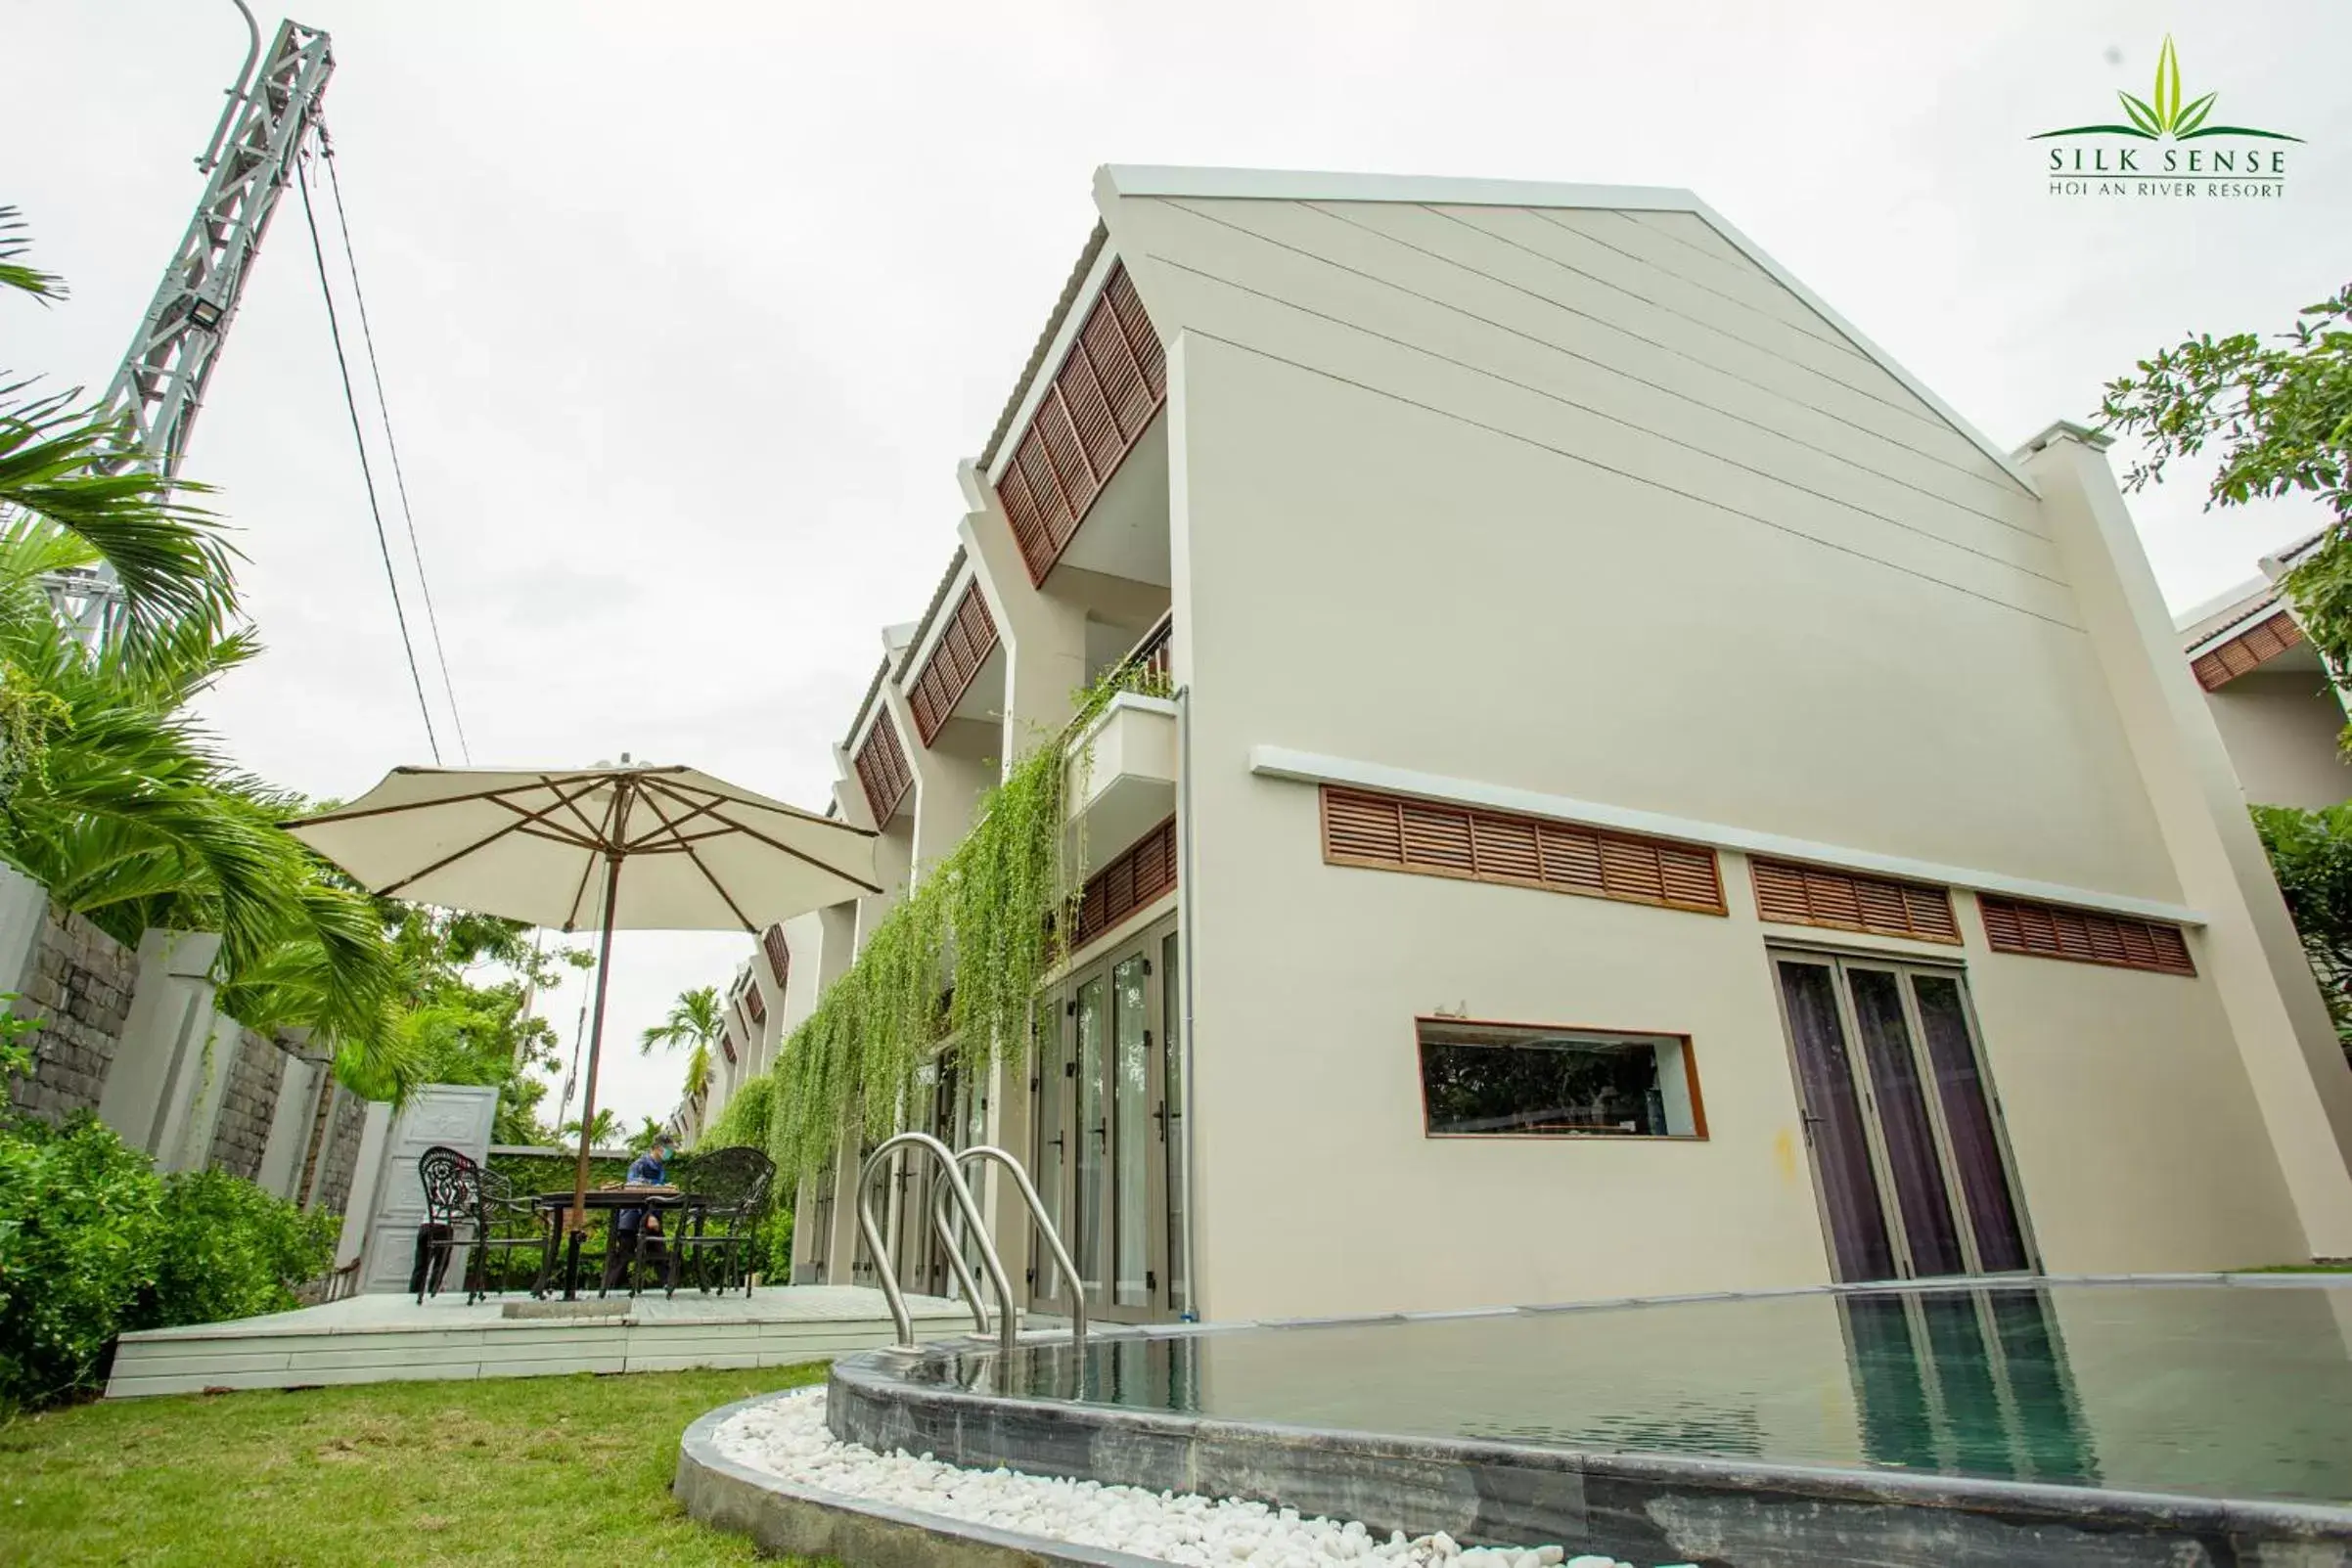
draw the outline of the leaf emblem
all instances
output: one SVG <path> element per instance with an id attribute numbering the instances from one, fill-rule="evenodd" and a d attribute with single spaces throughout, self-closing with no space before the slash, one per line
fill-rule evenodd
<path id="1" fill-rule="evenodd" d="M 2151 113 L 2156 123 L 2153 128 L 2159 131 L 2174 130 L 2181 111 L 2182 95 L 2176 48 L 2172 36 L 2167 33 L 2161 47 L 2156 67 Z"/>
<path id="2" fill-rule="evenodd" d="M 2127 92 L 2118 90 L 2118 96 L 2132 121 L 2145 136 L 2155 137 L 2163 131 L 2163 123 L 2155 110 L 2146 102 Z"/>
<path id="3" fill-rule="evenodd" d="M 2217 96 L 2217 92 L 2210 92 L 2189 104 L 2177 113 L 2171 128 L 2176 137 L 2184 137 L 2195 131 L 2208 116 Z"/>

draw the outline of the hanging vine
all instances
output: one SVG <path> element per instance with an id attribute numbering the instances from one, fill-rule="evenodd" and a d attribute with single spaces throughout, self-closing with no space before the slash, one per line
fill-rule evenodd
<path id="1" fill-rule="evenodd" d="M 848 968 L 782 1046 L 767 1094 L 766 1144 L 787 1184 L 820 1167 L 854 1115 L 870 1139 L 892 1131 L 924 1062 L 949 1039 L 963 1071 L 976 1075 L 1002 1056 L 1018 1062 L 1028 1049 L 1030 1009 L 1040 988 L 1063 959 L 1086 871 L 1083 839 L 1065 850 L 1063 781 L 1071 738 L 1121 690 L 1168 695 L 1165 674 L 1124 664 L 1075 698 L 1075 716 L 1062 732 L 1024 753 L 979 804 L 972 829 L 877 925 Z"/>

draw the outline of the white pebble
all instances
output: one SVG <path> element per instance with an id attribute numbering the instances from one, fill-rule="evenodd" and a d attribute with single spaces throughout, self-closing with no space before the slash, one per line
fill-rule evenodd
<path id="1" fill-rule="evenodd" d="M 1443 1531 L 1409 1541 L 1400 1531 L 1379 1539 L 1360 1521 L 1334 1521 L 1258 1502 L 1026 1475 L 1010 1469 L 969 1470 L 942 1463 L 930 1456 L 883 1455 L 834 1439 L 824 1420 L 825 1392 L 819 1388 L 786 1395 L 742 1412 L 718 1427 L 714 1444 L 725 1457 L 821 1491 L 907 1506 L 928 1513 L 1080 1545 L 1115 1548 L 1189 1568 L 1246 1562 L 1257 1568 L 1315 1568 L 1330 1562 L 1372 1561 L 1407 1568 L 1633 1568 L 1613 1557 L 1590 1553 L 1569 1558 L 1561 1546 L 1465 1548 Z"/>

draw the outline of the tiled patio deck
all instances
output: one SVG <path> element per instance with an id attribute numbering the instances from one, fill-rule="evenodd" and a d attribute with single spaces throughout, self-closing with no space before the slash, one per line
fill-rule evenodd
<path id="1" fill-rule="evenodd" d="M 295 1311 L 212 1324 L 129 1333 L 121 1337 L 106 1396 L 115 1398 L 227 1389 L 287 1388 L 338 1383 L 785 1365 L 888 1344 L 893 1330 L 882 1293 L 862 1286 L 792 1286 L 714 1296 L 687 1293 L 666 1300 L 658 1293 L 579 1304 L 588 1316 L 508 1316 L 509 1306 L 527 1312 L 551 1310 L 515 1294 L 466 1306 L 462 1292 L 443 1293 L 421 1306 L 404 1293 L 365 1295 Z M 937 1298 L 908 1297 L 918 1336 L 927 1341 L 972 1332 L 972 1318 L 962 1305 Z"/>

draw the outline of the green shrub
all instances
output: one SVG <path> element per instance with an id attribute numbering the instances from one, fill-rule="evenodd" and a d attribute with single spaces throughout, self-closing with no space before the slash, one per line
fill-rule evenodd
<path id="1" fill-rule="evenodd" d="M 163 1187 L 146 1155 L 125 1145 L 113 1132 L 85 1112 L 57 1129 L 29 1118 L 0 1128 L 0 1407 L 43 1404 L 93 1384 L 123 1317 L 154 1282 L 163 1244 Z"/>
<path id="2" fill-rule="evenodd" d="M 289 1310 L 296 1305 L 294 1287 L 328 1271 L 340 1228 L 337 1216 L 303 1211 L 245 1180 L 217 1170 L 173 1175 L 166 1180 L 159 1211 L 161 1243 L 155 1281 L 122 1327 L 163 1327 L 221 1321 Z"/>
<path id="3" fill-rule="evenodd" d="M 98 1385 L 113 1339 L 122 1330 L 212 1322 L 294 1307 L 294 1286 L 326 1271 L 339 1223 L 333 1215 L 308 1214 L 244 1180 L 216 1171 L 158 1177 L 150 1159 L 86 1111 L 57 1129 L 30 1117 L 0 1123 L 0 1411 L 53 1402 Z"/>
<path id="4" fill-rule="evenodd" d="M 771 1284 L 790 1284 L 792 1276 L 792 1249 L 793 1233 L 793 1213 L 778 1205 L 760 1224 L 758 1244 L 754 1249 L 754 1268 L 762 1273 L 764 1281 Z"/>
<path id="5" fill-rule="evenodd" d="M 575 1181 L 576 1153 L 520 1153 L 503 1152 L 490 1154 L 488 1162 L 490 1169 L 508 1178 L 520 1197 L 571 1189 Z M 625 1178 L 629 1161 L 624 1158 L 606 1158 L 591 1156 L 588 1188 L 620 1184 Z"/>

